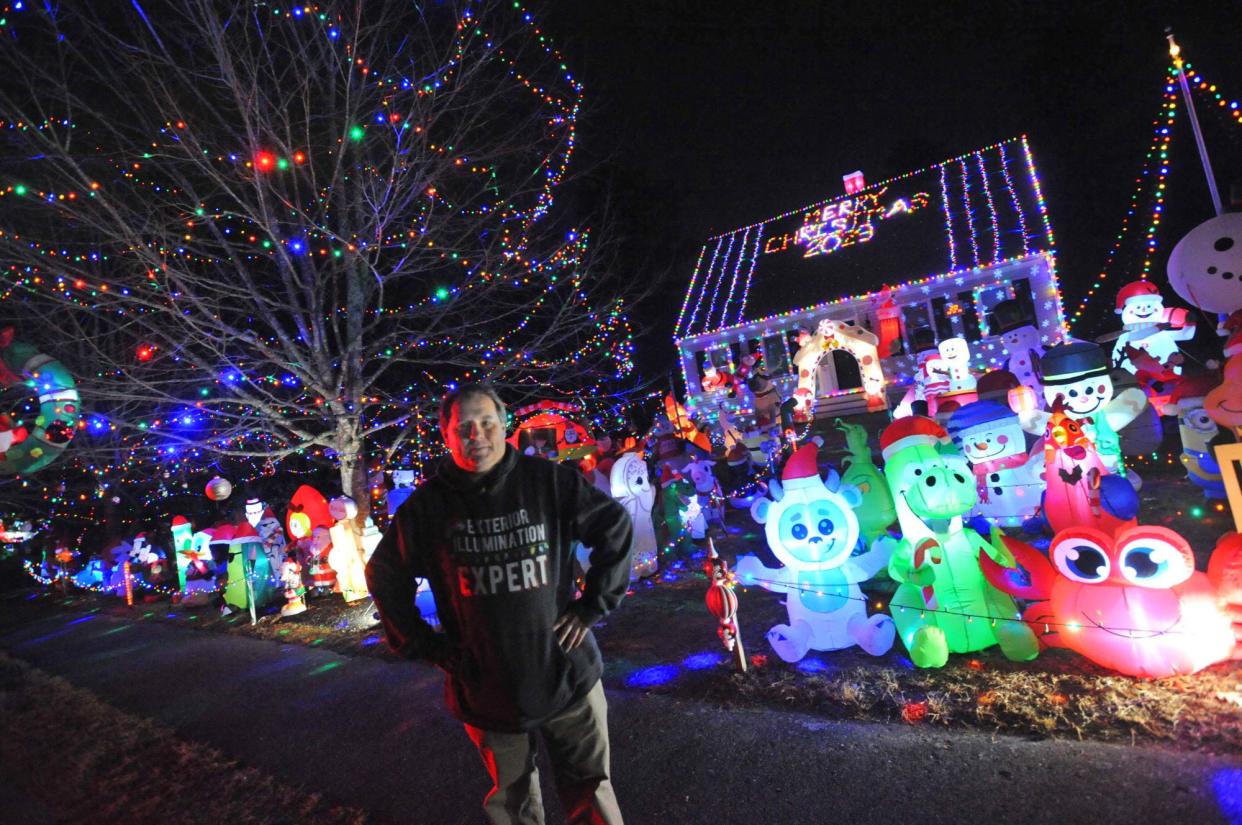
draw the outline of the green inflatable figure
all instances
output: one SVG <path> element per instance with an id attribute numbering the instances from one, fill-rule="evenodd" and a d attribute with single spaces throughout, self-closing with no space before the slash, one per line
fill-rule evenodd
<path id="1" fill-rule="evenodd" d="M 661 501 L 664 522 L 668 533 L 668 540 L 672 550 L 683 556 L 689 557 L 695 552 L 696 547 L 691 537 L 689 524 L 683 522 L 682 511 L 690 508 L 692 502 L 697 504 L 696 488 L 693 483 L 670 465 L 665 464 L 660 471 Z"/>
<path id="2" fill-rule="evenodd" d="M 990 585 L 982 574 L 978 558 L 984 552 L 1001 566 L 1016 567 L 1011 554 L 998 539 L 990 542 L 962 523 L 962 517 L 977 503 L 977 491 L 971 469 L 938 423 L 920 415 L 895 420 L 880 436 L 885 469 L 903 536 L 889 563 L 889 574 L 900 585 L 890 601 L 893 619 L 914 664 L 920 667 L 941 667 L 947 662 L 948 654 L 978 651 L 999 643 L 1004 654 L 1015 662 L 1034 659 L 1040 646 L 1032 630 L 1022 620 L 1013 598 Z"/>
<path id="3" fill-rule="evenodd" d="M 253 624 L 257 619 L 257 610 L 273 601 L 277 594 L 269 561 L 263 550 L 262 539 L 244 519 L 234 530 L 228 551 L 228 582 L 224 591 L 224 600 L 227 606 L 241 610 L 249 610 Z"/>
<path id="4" fill-rule="evenodd" d="M 845 422 L 838 418 L 834 425 L 844 433 L 849 455 L 842 459 L 842 483 L 856 487 L 862 495 L 862 502 L 855 510 L 860 526 L 860 534 L 870 548 L 877 539 L 888 536 L 887 530 L 898 518 L 890 489 L 881 472 L 873 461 L 866 428 L 858 424 Z"/>

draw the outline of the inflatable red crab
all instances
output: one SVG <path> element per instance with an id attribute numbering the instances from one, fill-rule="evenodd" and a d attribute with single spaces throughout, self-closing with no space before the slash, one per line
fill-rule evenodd
<path id="1" fill-rule="evenodd" d="M 1060 531 L 1050 544 L 1048 557 L 1022 542 L 1004 538 L 1020 568 L 1005 568 L 983 553 L 978 561 L 988 582 L 1013 596 L 1034 601 L 1022 616 L 1046 646 L 1070 648 L 1098 664 L 1128 675 L 1151 678 L 1191 673 L 1229 658 L 1242 658 L 1242 624 L 1234 624 L 1242 598 L 1242 535 L 1229 533 L 1218 542 L 1206 574 L 1195 570 L 1193 553 L 1185 539 L 1166 527 L 1122 525 L 1112 535 L 1090 527 L 1073 527 Z"/>

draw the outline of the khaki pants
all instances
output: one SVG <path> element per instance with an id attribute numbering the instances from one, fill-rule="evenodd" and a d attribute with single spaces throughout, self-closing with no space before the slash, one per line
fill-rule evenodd
<path id="1" fill-rule="evenodd" d="M 587 695 L 544 723 L 540 728 L 553 768 L 556 787 L 570 824 L 621 825 L 623 821 L 610 779 L 606 700 L 601 682 L 597 682 Z M 487 731 L 466 724 L 466 731 L 478 749 L 494 784 L 484 803 L 484 810 L 493 825 L 544 825 L 544 811 L 535 759 L 536 747 L 535 733 L 511 733 Z"/>

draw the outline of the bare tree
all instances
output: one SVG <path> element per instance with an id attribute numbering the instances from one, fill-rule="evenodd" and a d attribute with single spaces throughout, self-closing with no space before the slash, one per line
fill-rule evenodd
<path id="1" fill-rule="evenodd" d="M 321 454 L 339 463 L 342 488 L 367 507 L 366 459 L 388 456 L 434 429 L 433 401 L 452 381 L 486 379 L 516 391 L 515 400 L 556 389 L 593 396 L 630 369 L 631 342 L 619 280 L 600 265 L 601 233 L 559 216 L 553 204 L 572 157 L 581 88 L 536 22 L 512 3 L 427 4 L 404 0 L 346 0 L 293 8 L 248 0 L 136 0 L 131 4 L 50 4 L 10 14 L 0 61 L 0 109 L 4 190 L 0 203 L 4 315 L 18 320 L 22 338 L 40 337 L 77 368 L 90 424 L 72 448 L 90 461 L 137 476 L 206 454 L 265 460 Z"/>

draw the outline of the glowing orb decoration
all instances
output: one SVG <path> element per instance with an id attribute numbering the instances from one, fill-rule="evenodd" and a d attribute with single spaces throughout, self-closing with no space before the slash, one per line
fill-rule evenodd
<path id="1" fill-rule="evenodd" d="M 205 489 L 205 493 L 208 498 L 213 501 L 223 501 L 231 495 L 233 487 L 230 481 L 218 476 L 211 479 L 207 484 Z"/>

